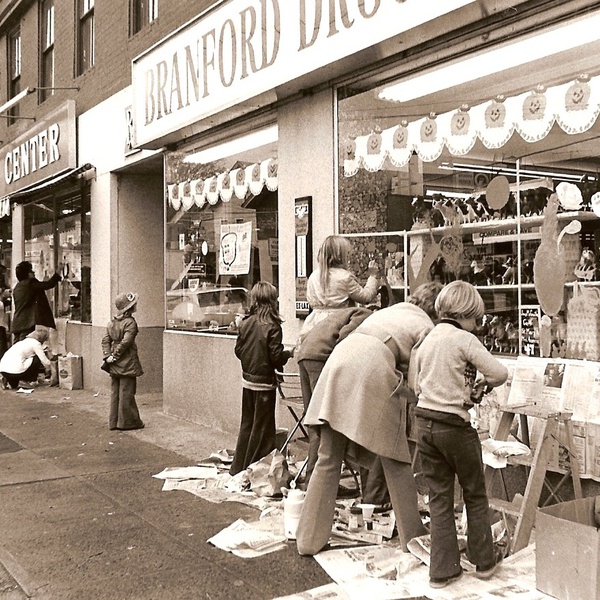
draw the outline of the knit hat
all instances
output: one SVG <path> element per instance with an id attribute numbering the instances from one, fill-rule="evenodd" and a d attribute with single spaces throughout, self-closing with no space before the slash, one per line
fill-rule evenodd
<path id="1" fill-rule="evenodd" d="M 119 294 L 115 300 L 115 306 L 117 309 L 119 315 L 124 313 L 136 304 L 138 300 L 138 296 L 135 292 L 125 293 Z"/>

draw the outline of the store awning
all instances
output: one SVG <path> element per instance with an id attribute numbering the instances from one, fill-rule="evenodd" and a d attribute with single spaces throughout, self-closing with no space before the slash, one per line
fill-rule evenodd
<path id="1" fill-rule="evenodd" d="M 11 201 L 17 200 L 53 187 L 67 181 L 80 179 L 84 174 L 93 177 L 95 173 L 95 167 L 88 163 L 79 167 L 68 169 L 40 183 L 34 184 L 6 196 Z"/>
<path id="2" fill-rule="evenodd" d="M 487 149 L 497 149 L 507 144 L 515 131 L 527 142 L 536 142 L 545 138 L 556 123 L 566 134 L 580 134 L 590 129 L 595 123 L 600 112 L 600 77 L 581 76 L 577 80 L 553 87 L 541 88 L 512 97 L 500 97 L 473 107 L 463 106 L 453 111 L 437 115 L 433 114 L 412 122 L 403 121 L 392 127 L 347 140 L 343 152 L 344 175 L 348 177 L 355 175 L 361 167 L 372 173 L 384 169 L 387 163 L 397 168 L 406 166 L 414 152 L 422 161 L 433 162 L 440 157 L 445 148 L 452 156 L 463 156 L 470 152 L 478 139 Z"/>

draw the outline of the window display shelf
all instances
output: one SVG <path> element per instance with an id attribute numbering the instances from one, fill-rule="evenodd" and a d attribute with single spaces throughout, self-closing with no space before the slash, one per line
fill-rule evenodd
<path id="1" fill-rule="evenodd" d="M 544 218 L 540 215 L 533 216 L 521 216 L 518 220 L 516 217 L 501 219 L 493 219 L 468 223 L 458 223 L 452 226 L 429 227 L 425 225 L 420 225 L 406 232 L 409 237 L 416 236 L 421 236 L 429 233 L 429 232 L 445 234 L 455 232 L 458 226 L 463 234 L 487 232 L 494 231 L 515 230 L 515 234 L 507 234 L 512 236 L 511 239 L 517 239 L 517 224 L 520 224 L 520 229 L 529 229 L 537 226 L 541 226 Z M 583 222 L 597 220 L 600 218 L 593 212 L 588 211 L 566 211 L 559 212 L 557 216 L 559 221 L 579 220 Z M 524 240 L 529 233 L 520 233 L 519 237 Z M 532 232 L 532 240 L 537 232 Z"/>

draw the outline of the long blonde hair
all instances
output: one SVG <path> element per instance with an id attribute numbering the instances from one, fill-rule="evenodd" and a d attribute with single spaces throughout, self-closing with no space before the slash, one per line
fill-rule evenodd
<path id="1" fill-rule="evenodd" d="M 320 283 L 323 290 L 327 290 L 329 281 L 330 268 L 347 268 L 348 258 L 351 249 L 351 245 L 348 239 L 337 235 L 330 235 L 323 242 L 318 252 L 317 260 L 320 273 Z"/>

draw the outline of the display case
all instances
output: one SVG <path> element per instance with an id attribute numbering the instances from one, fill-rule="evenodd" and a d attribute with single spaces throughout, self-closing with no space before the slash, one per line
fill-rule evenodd
<path id="1" fill-rule="evenodd" d="M 420 283 L 435 280 L 445 283 L 459 278 L 477 286 L 487 309 L 476 333 L 487 347 L 497 354 L 573 358 L 600 360 L 600 286 L 596 264 L 600 248 L 600 163 L 597 141 L 600 134 L 600 77 L 584 69 L 583 56 L 577 56 L 521 73 L 509 68 L 469 82 L 434 77 L 437 67 L 417 76 L 371 73 L 338 88 L 338 193 L 339 233 L 352 238 L 359 257 L 352 267 L 360 276 L 369 244 L 398 301 L 407 297 Z M 421 91 L 420 78 L 431 78 L 431 86 Z"/>
<path id="2" fill-rule="evenodd" d="M 438 193 L 430 197 L 413 198 L 404 208 L 412 215 L 410 227 L 402 231 L 377 234 L 346 234 L 352 241 L 354 250 L 351 269 L 361 277 L 369 260 L 377 260 L 384 281 L 393 292 L 392 302 L 403 301 L 416 286 L 427 281 L 438 281 L 444 284 L 457 279 L 470 282 L 478 289 L 485 303 L 486 312 L 475 333 L 490 351 L 505 355 L 550 356 L 568 358 L 600 359 L 595 333 L 600 326 L 600 314 L 596 318 L 600 288 L 595 258 L 600 242 L 600 218 L 592 208 L 591 197 L 598 193 L 595 187 L 571 184 L 552 191 L 553 182 L 546 181 L 543 188 L 530 188 L 538 199 L 539 209 L 532 211 L 518 189 L 507 182 L 510 212 L 500 214 L 489 207 L 485 190 L 474 196 L 464 193 L 460 196 Z M 552 300 L 557 308 L 551 312 L 538 297 L 553 283 L 561 298 Z M 581 198 L 574 203 L 564 199 L 564 190 Z M 552 279 L 535 284 L 535 271 Z M 546 251 L 539 250 L 545 234 L 548 238 Z M 377 304 L 385 306 L 387 302 L 380 297 Z M 547 210 L 551 206 L 556 207 L 553 215 Z M 588 321 L 577 328 L 574 322 Z M 572 320 L 572 328 L 567 326 L 569 316 Z M 477 204 L 479 214 L 472 210 Z"/>

